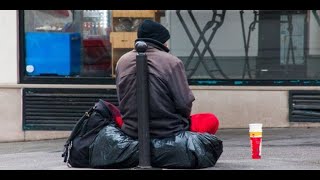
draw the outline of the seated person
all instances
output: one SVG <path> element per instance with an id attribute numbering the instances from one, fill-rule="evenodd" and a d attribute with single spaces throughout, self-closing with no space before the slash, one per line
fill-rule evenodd
<path id="1" fill-rule="evenodd" d="M 145 20 L 138 29 L 137 33 L 138 39 L 135 41 L 143 41 L 147 43 L 148 47 L 146 53 L 148 61 L 149 81 L 149 114 L 150 136 L 153 138 L 160 138 L 172 136 L 181 131 L 189 130 L 195 132 L 206 132 L 211 134 L 215 134 L 219 125 L 218 119 L 212 113 L 206 113 L 191 115 L 192 105 L 195 98 L 188 84 L 184 66 L 181 60 L 169 53 L 167 42 L 170 37 L 169 31 L 159 23 L 149 20 Z M 116 67 L 116 82 L 120 113 L 116 121 L 119 126 L 127 135 L 134 137 L 138 137 L 138 129 L 137 108 L 139 105 L 136 100 L 136 59 L 137 51 L 133 50 L 123 55 L 119 60 Z"/>

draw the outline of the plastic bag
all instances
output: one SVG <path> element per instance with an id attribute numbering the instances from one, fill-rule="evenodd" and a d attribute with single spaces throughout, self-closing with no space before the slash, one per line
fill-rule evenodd
<path id="1" fill-rule="evenodd" d="M 200 168 L 213 167 L 216 163 L 223 151 L 223 146 L 222 141 L 215 136 L 207 133 L 198 133 L 189 131 L 185 131 L 179 133 L 175 136 L 171 138 L 157 139 L 153 139 L 151 148 L 152 152 L 151 163 L 153 167 L 166 168 Z"/>
<path id="2" fill-rule="evenodd" d="M 124 133 L 112 123 L 101 130 L 93 143 L 90 147 L 89 157 L 89 161 L 90 167 L 99 168 L 125 168 L 134 167 L 138 165 L 138 141 L 128 136 Z"/>
<path id="3" fill-rule="evenodd" d="M 215 136 L 207 133 L 198 133 L 187 131 L 183 131 L 173 137 L 158 139 L 151 139 L 151 164 L 153 167 L 164 168 L 200 168 L 213 167 L 216 163 L 223 151 L 223 146 L 222 141 Z M 96 168 L 128 168 L 137 166 L 139 161 L 138 140 L 130 137 L 125 134 L 114 124 L 110 124 L 101 130 L 94 142 L 90 147 L 90 166 Z"/>

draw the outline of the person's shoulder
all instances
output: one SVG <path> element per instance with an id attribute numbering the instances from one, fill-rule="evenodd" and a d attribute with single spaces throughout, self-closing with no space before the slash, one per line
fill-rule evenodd
<path id="1" fill-rule="evenodd" d="M 135 55 L 134 50 L 131 50 L 125 53 L 119 58 L 118 62 L 128 59 L 132 59 L 130 58 L 135 57 Z"/>
<path id="2" fill-rule="evenodd" d="M 121 72 L 124 68 L 125 70 L 131 63 L 130 62 L 135 59 L 135 54 L 132 49 L 131 51 L 127 52 L 117 59 L 113 60 L 116 62 L 116 68 L 117 70 L 121 69 Z"/>
<path id="3" fill-rule="evenodd" d="M 123 58 L 131 57 L 131 56 L 135 55 L 134 50 L 131 50 L 123 54 L 120 58 L 120 59 Z"/>
<path id="4" fill-rule="evenodd" d="M 176 56 L 168 52 L 161 51 L 160 50 L 159 55 L 161 55 L 161 57 L 162 57 L 169 60 L 169 62 L 171 62 L 175 64 L 178 63 L 182 63 L 182 61 Z"/>

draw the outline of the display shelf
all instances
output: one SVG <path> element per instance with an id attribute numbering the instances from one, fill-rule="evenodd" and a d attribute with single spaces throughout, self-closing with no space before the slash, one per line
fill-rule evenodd
<path id="1" fill-rule="evenodd" d="M 158 19 L 156 17 L 158 10 L 130 10 L 126 11 L 122 10 L 112 10 L 112 27 L 113 31 L 110 34 L 110 39 L 112 47 L 112 76 L 115 77 L 115 69 L 117 62 L 122 55 L 128 52 L 134 48 L 134 42 L 137 38 L 137 29 L 141 22 L 145 19 L 149 19 L 154 20 Z"/>

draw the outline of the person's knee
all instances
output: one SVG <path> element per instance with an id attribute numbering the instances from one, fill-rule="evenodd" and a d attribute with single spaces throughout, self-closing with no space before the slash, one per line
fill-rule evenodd
<path id="1" fill-rule="evenodd" d="M 217 117 L 212 113 L 198 113 L 200 114 L 195 114 L 191 116 L 191 131 L 198 132 L 206 132 L 211 134 L 215 134 L 217 131 L 219 127 L 219 121 Z"/>
<path id="2" fill-rule="evenodd" d="M 219 119 L 213 114 L 210 115 L 212 116 L 207 119 L 209 119 L 211 123 L 210 124 L 210 132 L 211 134 L 215 134 L 217 131 L 219 127 Z"/>

